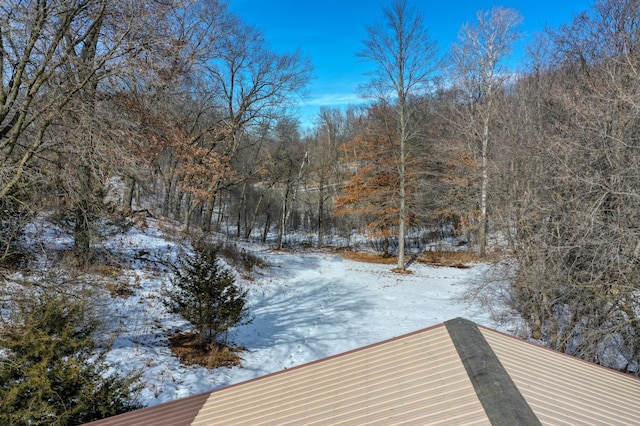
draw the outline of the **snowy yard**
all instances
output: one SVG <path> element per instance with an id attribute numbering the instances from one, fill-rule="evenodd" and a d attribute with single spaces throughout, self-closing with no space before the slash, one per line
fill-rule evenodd
<path id="1" fill-rule="evenodd" d="M 169 271 L 144 262 L 135 262 L 123 272 L 134 292 L 129 298 L 105 297 L 105 318 L 109 318 L 114 331 L 113 347 L 107 358 L 108 363 L 121 372 L 136 370 L 144 372 L 142 378 L 146 385 L 141 396 L 143 404 L 152 405 L 226 386 L 336 354 L 437 324 L 461 316 L 487 326 L 494 326 L 485 312 L 456 299 L 468 283 L 484 271 L 483 265 L 462 269 L 415 264 L 411 266 L 412 274 L 404 275 L 390 272 L 391 266 L 345 260 L 336 254 L 318 252 L 278 253 L 256 246 L 246 246 L 267 262 L 269 267 L 255 270 L 253 281 L 239 278 L 240 283 L 250 289 L 249 301 L 254 321 L 233 331 L 230 341 L 248 348 L 242 355 L 242 367 L 210 369 L 181 365 L 168 348 L 168 336 L 179 330 L 188 330 L 188 325 L 182 319 L 167 313 L 161 301 L 163 288 L 169 284 Z M 129 253 L 144 253 L 146 258 L 170 261 L 177 248 L 152 226 L 143 233 L 134 230 L 112 241 L 112 249 L 123 248 Z"/>

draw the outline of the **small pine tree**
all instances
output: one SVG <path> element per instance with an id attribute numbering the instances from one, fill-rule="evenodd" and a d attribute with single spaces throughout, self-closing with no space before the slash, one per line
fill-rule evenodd
<path id="1" fill-rule="evenodd" d="M 12 304 L 10 314 L 0 325 L 0 425 L 76 425 L 129 411 L 140 407 L 133 395 L 141 388 L 136 384 L 139 376 L 102 375 L 106 368 L 101 355 L 95 356 L 96 347 L 93 337 L 100 324 L 92 317 L 85 301 L 56 293 L 17 292 L 12 294 Z"/>
<path id="2" fill-rule="evenodd" d="M 179 314 L 194 325 L 199 338 L 201 349 L 205 351 L 211 343 L 227 344 L 228 331 L 231 327 L 250 323 L 252 319 L 248 313 L 246 296 L 247 292 L 236 285 L 236 280 L 231 271 L 218 262 L 217 248 L 210 244 L 203 243 L 195 245 L 193 255 L 184 255 L 174 270 L 175 274 L 173 281 L 174 289 L 169 294 L 165 304 L 171 312 Z"/>

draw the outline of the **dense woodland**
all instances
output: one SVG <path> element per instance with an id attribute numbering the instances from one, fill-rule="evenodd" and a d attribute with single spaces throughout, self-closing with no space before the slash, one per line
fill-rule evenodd
<path id="1" fill-rule="evenodd" d="M 181 223 L 185 233 L 225 233 L 231 238 L 260 240 L 284 249 L 303 242 L 318 247 L 353 244 L 354 237 L 366 236 L 382 255 L 398 257 L 397 269 L 405 269 L 405 255 L 450 240 L 497 263 L 492 278 L 476 285 L 469 295 L 499 303 L 505 316 L 505 306 L 526 321 L 533 337 L 558 350 L 636 374 L 640 357 L 640 60 L 640 0 L 599 0 L 572 21 L 538 35 L 521 64 L 509 62 L 521 18 L 516 10 L 501 8 L 478 12 L 478 20 L 462 27 L 454 46 L 437 46 L 412 6 L 401 0 L 386 8 L 379 23 L 371 27 L 359 56 L 376 67 L 369 84 L 362 88 L 363 103 L 344 109 L 323 107 L 312 125 L 303 127 L 295 109 L 313 75 L 312 61 L 301 52 L 275 52 L 258 29 L 246 24 L 218 0 L 3 0 L 0 4 L 0 260 L 9 269 L 29 268 L 29 254 L 24 249 L 24 227 L 39 216 L 64 226 L 74 238 L 73 256 L 78 265 L 91 264 L 104 234 L 125 229 L 136 215 L 147 214 Z"/>

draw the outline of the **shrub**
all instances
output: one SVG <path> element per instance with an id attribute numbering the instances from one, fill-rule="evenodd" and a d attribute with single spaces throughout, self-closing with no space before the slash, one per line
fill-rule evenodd
<path id="1" fill-rule="evenodd" d="M 218 252 L 226 261 L 237 269 L 241 269 L 249 276 L 253 271 L 256 266 L 261 267 L 268 266 L 261 259 L 254 254 L 244 249 L 239 249 L 237 245 L 229 242 L 223 244 L 219 247 Z"/>
<path id="2" fill-rule="evenodd" d="M 176 275 L 172 281 L 174 288 L 169 294 L 165 304 L 171 312 L 179 314 L 192 323 L 199 336 L 201 348 L 206 349 L 210 343 L 227 343 L 228 330 L 233 327 L 251 322 L 246 303 L 247 292 L 236 285 L 235 277 L 231 271 L 219 263 L 216 248 L 210 244 L 202 243 L 195 246 L 193 255 L 183 254 L 174 270 Z"/>
<path id="3" fill-rule="evenodd" d="M 134 385 L 140 377 L 112 375 L 105 377 L 102 373 L 107 370 L 101 355 L 95 356 L 96 346 L 93 337 L 100 324 L 91 315 L 86 301 L 55 292 L 38 292 L 13 293 L 11 311 L 0 326 L 0 424 L 15 425 L 76 425 L 129 411 L 140 407 L 133 397 L 140 387 Z"/>

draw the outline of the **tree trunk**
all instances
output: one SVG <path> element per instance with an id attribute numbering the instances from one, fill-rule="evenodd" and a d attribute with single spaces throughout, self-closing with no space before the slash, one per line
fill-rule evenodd
<path id="1" fill-rule="evenodd" d="M 241 224 L 242 214 L 243 210 L 246 210 L 246 199 L 247 185 L 247 181 L 245 180 L 242 186 L 240 201 L 238 208 L 237 221 L 237 230 L 236 235 L 239 239 L 241 235 Z M 246 211 L 245 213 L 245 226 L 246 224 Z"/>
<path id="2" fill-rule="evenodd" d="M 397 269 L 401 270 L 405 270 L 405 258 L 406 206 L 406 142 L 408 138 L 407 132 L 406 99 L 400 95 L 399 106 L 400 138 L 398 175 L 399 173 L 399 203 L 398 234 L 398 254 Z"/>
<path id="3" fill-rule="evenodd" d="M 192 214 L 197 204 L 196 205 L 192 205 L 192 196 L 188 193 L 185 198 L 185 206 L 184 210 L 185 210 L 183 225 L 186 231 L 189 231 L 190 227 L 191 219 Z"/>
<path id="4" fill-rule="evenodd" d="M 245 231 L 245 238 L 248 239 L 250 238 L 252 231 L 255 225 L 261 204 L 264 197 L 265 192 L 262 192 L 259 198 L 253 211 L 253 214 L 250 222 Z"/>
<path id="5" fill-rule="evenodd" d="M 317 248 L 322 248 L 323 244 L 324 236 L 324 219 L 323 215 L 324 207 L 324 172 L 320 181 L 319 188 L 318 211 L 318 231 Z"/>
<path id="6" fill-rule="evenodd" d="M 290 184 L 288 184 L 286 191 L 284 195 L 280 218 L 280 227 L 278 237 L 277 247 L 280 251 L 283 247 L 284 235 L 285 231 L 286 223 L 288 216 L 288 201 L 290 189 Z"/>
<path id="7" fill-rule="evenodd" d="M 207 204 L 204 214 L 203 220 L 203 224 L 202 228 L 205 233 L 210 233 L 212 229 L 213 213 L 215 207 L 216 199 L 215 194 Z"/>
<path id="8" fill-rule="evenodd" d="M 163 178 L 164 184 L 164 192 L 162 208 L 162 214 L 164 217 L 168 217 L 169 215 L 171 203 L 171 198 L 172 190 L 171 181 L 169 180 L 164 180 Z"/>
<path id="9" fill-rule="evenodd" d="M 271 220 L 271 216 L 269 211 L 267 208 L 267 213 L 266 215 L 264 228 L 262 238 L 262 243 L 266 243 L 268 237 L 269 229 L 270 231 Z"/>
<path id="10" fill-rule="evenodd" d="M 482 175 L 480 201 L 480 220 L 478 232 L 479 255 L 483 258 L 486 254 L 487 235 L 487 204 L 488 182 L 488 156 L 489 132 L 489 125 L 492 101 L 489 95 L 487 102 L 487 111 L 483 121 L 483 131 L 482 138 L 481 159 L 482 163 L 481 168 Z"/>
<path id="11" fill-rule="evenodd" d="M 124 187 L 124 192 L 123 207 L 125 212 L 131 212 L 132 210 L 133 196 L 135 188 L 135 179 L 129 176 L 125 176 L 124 181 L 125 186 Z"/>
<path id="12" fill-rule="evenodd" d="M 86 213 L 86 206 L 78 206 L 75 210 L 74 244 L 74 249 L 75 253 L 83 257 L 84 257 L 90 252 L 90 231 L 89 220 Z"/>
<path id="13" fill-rule="evenodd" d="M 179 192 L 176 196 L 173 204 L 174 215 L 174 219 L 176 220 L 180 220 L 182 216 L 182 203 L 184 196 L 184 192 Z"/>
<path id="14" fill-rule="evenodd" d="M 399 211 L 398 234 L 398 257 L 397 268 L 401 270 L 405 270 L 405 241 L 406 225 L 405 221 L 406 215 L 406 181 L 405 170 L 404 141 L 401 141 L 400 167 L 399 200 Z"/>

